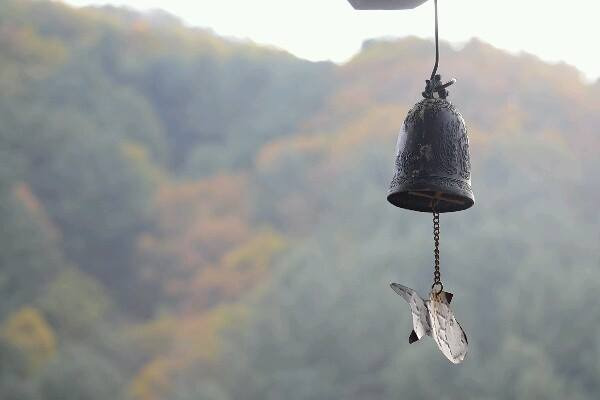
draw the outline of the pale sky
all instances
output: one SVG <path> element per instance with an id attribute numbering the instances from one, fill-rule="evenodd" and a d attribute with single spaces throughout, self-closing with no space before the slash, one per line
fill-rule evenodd
<path id="1" fill-rule="evenodd" d="M 397 37 L 412 35 L 427 38 L 433 37 L 433 0 L 416 9 L 405 11 L 355 11 L 346 0 L 65 0 L 72 5 L 123 5 L 139 10 L 162 9 L 177 16 L 190 26 L 210 28 L 221 35 L 245 39 L 282 48 L 300 57 L 312 60 L 330 60 L 342 63 L 357 52 L 365 39 L 384 36 Z M 526 51 L 550 62 L 563 61 L 580 69 L 588 80 L 600 78 L 600 0 L 439 0 L 440 26 L 440 38 L 457 45 L 477 37 L 497 47 L 514 52 Z"/>

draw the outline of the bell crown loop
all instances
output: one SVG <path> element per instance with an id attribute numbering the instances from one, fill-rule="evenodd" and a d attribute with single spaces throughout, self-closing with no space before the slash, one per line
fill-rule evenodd
<path id="1" fill-rule="evenodd" d="M 426 85 L 425 89 L 422 93 L 422 96 L 426 99 L 434 99 L 437 92 L 438 98 L 442 99 L 446 99 L 449 94 L 448 87 L 456 83 L 456 79 L 451 79 L 448 83 L 443 84 L 441 79 L 441 75 L 435 74 L 433 78 L 426 81 Z"/>

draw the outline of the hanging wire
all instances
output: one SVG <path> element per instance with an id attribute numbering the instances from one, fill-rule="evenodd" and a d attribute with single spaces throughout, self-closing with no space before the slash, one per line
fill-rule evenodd
<path id="1" fill-rule="evenodd" d="M 430 80 L 433 81 L 438 69 L 439 63 L 439 52 L 438 21 L 438 0 L 434 0 L 435 16 L 435 39 L 436 55 L 434 67 L 431 76 Z"/>
<path id="2" fill-rule="evenodd" d="M 438 7 L 438 1 L 434 0 L 435 16 L 435 42 L 436 54 L 434 67 L 430 79 L 426 83 L 426 87 L 422 97 L 429 99 L 434 99 L 434 93 L 437 93 L 439 98 L 445 99 L 448 95 L 446 88 L 457 82 L 453 79 L 446 83 L 444 85 L 441 80 L 441 76 L 437 74 L 439 63 L 439 30 Z"/>

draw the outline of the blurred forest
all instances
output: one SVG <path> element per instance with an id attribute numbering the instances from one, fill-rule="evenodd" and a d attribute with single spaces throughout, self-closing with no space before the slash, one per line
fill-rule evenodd
<path id="1" fill-rule="evenodd" d="M 454 310 L 469 336 L 471 349 L 464 366 L 452 367 L 431 343 L 408 345 L 411 321 L 407 305 L 386 285 L 393 280 L 426 292 L 432 273 L 431 217 L 396 209 L 384 199 L 392 171 L 396 135 L 408 109 L 418 100 L 433 59 L 431 42 L 414 38 L 367 41 L 358 55 L 344 65 L 305 62 L 279 50 L 221 38 L 208 31 L 184 27 L 177 19 L 159 12 L 140 14 L 117 8 L 75 9 L 56 3 L 28 0 L 0 1 L 0 396 L 1 400 L 182 400 L 569 399 L 600 399 L 600 308 L 596 306 L 600 284 L 600 218 L 596 212 L 600 199 L 600 83 L 587 84 L 572 66 L 547 64 L 530 55 L 509 55 L 475 39 L 458 50 L 443 43 L 441 73 L 459 79 L 449 95 L 469 124 L 476 206 L 464 214 L 442 215 L 442 272 L 447 289 L 455 293 Z"/>

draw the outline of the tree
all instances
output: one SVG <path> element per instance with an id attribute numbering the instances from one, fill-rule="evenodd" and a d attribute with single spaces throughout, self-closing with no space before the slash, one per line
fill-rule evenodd
<path id="1" fill-rule="evenodd" d="M 23 353 L 27 363 L 27 369 L 29 374 L 33 374 L 53 357 L 56 351 L 56 339 L 53 331 L 40 313 L 35 308 L 29 307 L 24 307 L 8 318 L 4 323 L 2 329 L 2 336 L 5 341 L 16 348 Z"/>

